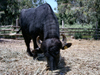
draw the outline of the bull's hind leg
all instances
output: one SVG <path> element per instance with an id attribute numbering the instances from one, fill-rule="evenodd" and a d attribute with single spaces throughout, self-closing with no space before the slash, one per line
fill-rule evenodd
<path id="1" fill-rule="evenodd" d="M 23 34 L 23 35 L 25 42 L 25 43 L 27 47 L 27 52 L 29 56 L 33 56 L 33 55 L 30 49 L 30 45 L 31 37 L 28 36 Z"/>

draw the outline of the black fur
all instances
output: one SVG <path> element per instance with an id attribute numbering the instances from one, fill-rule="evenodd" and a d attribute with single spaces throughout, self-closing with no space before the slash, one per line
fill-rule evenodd
<path id="1" fill-rule="evenodd" d="M 36 55 L 35 53 L 35 56 L 34 56 L 30 50 L 30 42 L 32 38 L 34 45 L 34 49 L 38 48 L 37 43 L 36 45 L 36 40 L 37 36 L 40 36 L 40 38 L 43 42 L 42 41 L 41 48 L 42 52 L 44 52 L 44 54 L 47 58 L 47 62 L 49 67 L 51 67 L 48 69 L 52 70 L 57 69 L 58 64 L 59 60 L 60 49 L 62 46 L 62 45 L 59 39 L 59 25 L 56 17 L 50 5 L 46 3 L 47 4 L 43 4 L 36 8 L 23 9 L 21 12 L 19 20 L 19 23 L 22 31 L 23 37 L 24 37 L 27 48 L 27 51 L 29 55 L 35 57 L 37 56 L 37 52 L 39 51 L 35 51 Z"/>

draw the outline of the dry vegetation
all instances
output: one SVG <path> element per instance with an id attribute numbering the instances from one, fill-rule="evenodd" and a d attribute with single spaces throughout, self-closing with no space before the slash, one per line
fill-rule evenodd
<path id="1" fill-rule="evenodd" d="M 67 42 L 72 42 L 73 44 L 71 48 L 70 46 L 70 48 L 63 51 L 61 51 L 61 60 L 59 65 L 59 69 L 55 71 L 51 72 L 50 71 L 46 71 L 46 61 L 44 57 L 38 57 L 38 60 L 33 60 L 33 58 L 28 56 L 26 52 L 26 47 L 23 40 L 1 39 L 0 40 L 0 75 L 100 75 L 100 41 L 88 40 L 76 40 L 72 39 L 69 41 Z M 32 42 L 31 44 L 31 49 L 32 47 Z"/>

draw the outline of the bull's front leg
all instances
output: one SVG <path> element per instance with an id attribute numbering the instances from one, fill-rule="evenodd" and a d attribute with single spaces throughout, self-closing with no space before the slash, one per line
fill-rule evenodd
<path id="1" fill-rule="evenodd" d="M 34 59 L 37 57 L 38 53 L 44 53 L 42 51 L 38 46 L 36 40 L 36 38 L 33 38 L 34 50 L 32 51 Z"/>
<path id="2" fill-rule="evenodd" d="M 33 46 L 34 50 L 32 51 L 33 55 L 34 60 L 37 56 L 37 49 L 38 47 L 36 43 L 36 37 L 33 37 L 33 42 L 34 46 L 33 44 L 34 48 Z"/>

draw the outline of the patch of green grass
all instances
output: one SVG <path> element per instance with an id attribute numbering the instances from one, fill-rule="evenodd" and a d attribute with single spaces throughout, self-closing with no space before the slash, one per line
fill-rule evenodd
<path id="1" fill-rule="evenodd" d="M 73 25 L 66 24 L 64 25 L 64 28 L 69 28 L 69 29 L 67 29 L 67 31 L 69 31 L 69 33 L 66 32 L 67 35 L 73 35 L 76 39 L 82 39 L 82 38 L 92 38 L 92 36 L 91 36 L 93 33 L 92 34 L 93 30 L 90 29 L 91 28 L 94 26 L 90 24 L 83 24 L 83 27 L 82 24 L 77 24 L 77 23 Z M 63 27 L 60 25 L 61 28 Z M 71 28 L 73 28 L 72 30 Z M 62 31 L 64 31 L 64 29 Z M 78 29 L 78 28 L 80 28 Z M 75 29 L 74 29 L 75 28 Z M 65 29 L 66 30 L 66 29 Z M 84 34 L 85 34 L 85 35 Z"/>
<path id="2" fill-rule="evenodd" d="M 83 24 L 83 27 L 82 24 L 77 24 L 77 23 L 73 25 L 65 24 L 64 27 L 67 28 L 92 28 L 93 25 L 89 24 Z M 59 26 L 62 27 L 62 25 Z"/>
<path id="3" fill-rule="evenodd" d="M 93 37 L 91 36 L 82 36 L 84 39 L 87 38 L 91 39 Z"/>

